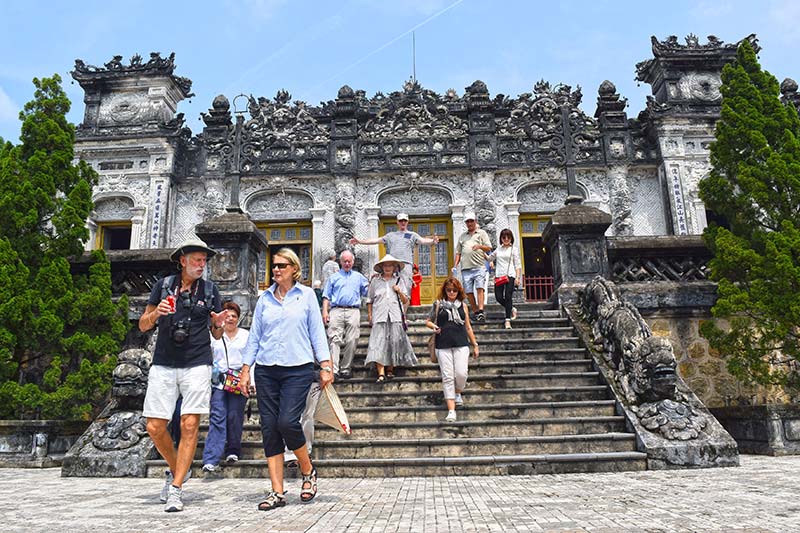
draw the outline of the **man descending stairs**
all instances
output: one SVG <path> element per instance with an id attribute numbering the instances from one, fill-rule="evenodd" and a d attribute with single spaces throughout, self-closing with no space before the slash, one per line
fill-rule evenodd
<path id="1" fill-rule="evenodd" d="M 317 426 L 312 456 L 322 477 L 377 477 L 455 475 L 486 475 L 645 470 L 645 454 L 636 451 L 635 435 L 626 428 L 624 417 L 617 415 L 612 395 L 569 322 L 558 311 L 541 304 L 522 304 L 512 330 L 503 329 L 503 316 L 499 306 L 489 306 L 485 324 L 473 325 L 481 348 L 479 360 L 470 359 L 469 380 L 456 422 L 446 422 L 439 366 L 432 364 L 426 350 L 430 331 L 424 325 L 428 307 L 409 309 L 409 335 L 421 364 L 382 384 L 375 383 L 374 371 L 363 366 L 370 330 L 364 321 L 361 336 L 357 349 L 353 378 L 334 385 L 347 411 L 353 432 L 350 437 L 324 426 Z M 224 477 L 264 477 L 268 474 L 261 444 L 255 402 L 252 398 L 253 421 L 245 426 L 241 460 L 221 470 Z M 163 475 L 163 461 L 149 461 L 149 475 Z M 199 459 L 195 464 L 196 476 L 201 466 Z"/>

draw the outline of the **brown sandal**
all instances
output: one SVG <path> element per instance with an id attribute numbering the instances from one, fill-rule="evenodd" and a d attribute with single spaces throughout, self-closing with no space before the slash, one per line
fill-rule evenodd
<path id="1" fill-rule="evenodd" d="M 312 464 L 312 471 L 307 475 L 303 475 L 300 496 L 301 502 L 306 503 L 311 502 L 315 497 L 317 493 L 317 473 Z"/>

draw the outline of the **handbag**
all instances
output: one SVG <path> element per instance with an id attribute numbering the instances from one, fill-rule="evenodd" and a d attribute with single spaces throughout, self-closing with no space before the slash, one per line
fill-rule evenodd
<path id="1" fill-rule="evenodd" d="M 501 286 L 507 284 L 509 281 L 509 277 L 506 275 L 502 276 L 499 276 L 495 278 L 494 286 Z"/>
<path id="2" fill-rule="evenodd" d="M 236 370 L 229 368 L 227 344 L 224 340 L 224 332 L 221 338 L 225 350 L 226 362 L 226 366 L 227 370 L 220 375 L 223 391 L 235 394 L 244 394 L 240 388 L 241 374 L 241 370 Z"/>
<path id="3" fill-rule="evenodd" d="M 431 362 L 435 364 L 439 362 L 436 356 L 435 339 L 436 341 L 436 334 L 435 332 L 430 335 L 428 342 L 428 349 L 431 360 Z M 436 320 L 438 320 L 439 300 L 436 300 L 435 305 L 434 320 L 434 324 L 436 324 Z"/>

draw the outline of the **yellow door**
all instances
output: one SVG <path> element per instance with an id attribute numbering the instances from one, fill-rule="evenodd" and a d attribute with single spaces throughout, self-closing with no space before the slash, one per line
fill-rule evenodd
<path id="1" fill-rule="evenodd" d="M 259 266 L 259 289 L 264 290 L 272 283 L 271 274 L 271 258 L 274 253 L 284 247 L 292 249 L 298 256 L 300 260 L 302 275 L 301 282 L 309 286 L 313 282 L 309 278 L 311 270 L 312 231 L 311 222 L 300 221 L 302 222 L 276 224 L 268 223 L 260 223 L 256 226 L 265 232 L 269 247 L 266 255 Z"/>
<path id="2" fill-rule="evenodd" d="M 407 230 L 416 232 L 422 237 L 430 238 L 434 235 L 439 235 L 439 244 L 416 246 L 414 253 L 414 263 L 418 265 L 422 278 L 420 294 L 421 298 L 421 305 L 431 304 L 434 300 L 439 288 L 449 274 L 452 263 L 451 228 L 451 220 L 446 217 L 411 217 Z M 396 220 L 382 220 L 380 235 L 397 230 Z M 386 253 L 385 248 L 382 244 L 379 252 L 381 257 Z"/>

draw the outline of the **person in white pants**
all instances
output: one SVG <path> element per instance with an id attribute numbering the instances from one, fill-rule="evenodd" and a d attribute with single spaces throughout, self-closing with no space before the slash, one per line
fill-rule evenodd
<path id="1" fill-rule="evenodd" d="M 460 282 L 455 278 L 451 277 L 444 282 L 432 307 L 426 325 L 435 332 L 435 351 L 441 371 L 444 396 L 448 412 L 445 422 L 453 422 L 457 420 L 456 407 L 463 405 L 462 394 L 466 386 L 468 375 L 469 345 L 473 346 L 475 360 L 479 354 L 479 347 L 470 322 L 469 313 L 464 302 L 466 295 Z"/>

